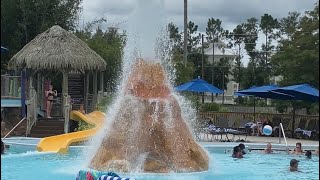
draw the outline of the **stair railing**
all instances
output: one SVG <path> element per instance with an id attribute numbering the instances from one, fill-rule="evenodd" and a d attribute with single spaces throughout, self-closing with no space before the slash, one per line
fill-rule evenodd
<path id="1" fill-rule="evenodd" d="M 37 121 L 37 94 L 38 93 L 34 92 L 32 98 L 29 98 L 31 99 L 27 101 L 27 123 L 26 132 L 26 136 L 29 135 L 33 126 Z"/>
<path id="2" fill-rule="evenodd" d="M 20 123 L 16 123 L 18 124 L 14 126 L 2 139 L 3 140 L 17 127 L 27 118 L 25 117 L 18 122 Z"/>

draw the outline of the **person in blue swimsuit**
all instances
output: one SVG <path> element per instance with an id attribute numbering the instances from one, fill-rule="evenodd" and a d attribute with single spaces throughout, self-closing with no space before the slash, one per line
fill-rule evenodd
<path id="1" fill-rule="evenodd" d="M 47 117 L 48 118 L 52 118 L 51 115 L 52 106 L 54 98 L 55 97 L 57 96 L 57 91 L 55 90 L 53 90 L 53 86 L 51 85 L 49 85 L 49 90 L 45 92 L 46 97 L 47 101 L 46 113 Z"/>

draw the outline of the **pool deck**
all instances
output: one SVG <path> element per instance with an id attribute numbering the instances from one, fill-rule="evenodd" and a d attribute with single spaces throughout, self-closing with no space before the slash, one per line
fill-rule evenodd
<path id="1" fill-rule="evenodd" d="M 244 143 L 248 144 L 249 143 L 266 143 L 279 144 L 279 138 L 280 137 L 275 137 L 257 136 L 247 136 L 246 141 L 242 143 Z M 319 141 L 315 140 L 296 139 L 292 138 L 287 138 L 287 144 L 290 145 L 295 145 L 295 143 L 300 142 L 303 144 L 301 145 L 308 145 L 319 146 Z M 204 142 L 212 144 L 223 144 L 228 142 L 224 142 L 210 141 L 211 139 L 210 134 L 208 140 L 206 137 L 201 141 Z M 285 141 L 283 137 L 281 138 L 281 142 L 280 144 L 285 145 Z M 245 139 L 245 136 L 240 136 L 240 139 Z M 202 135 L 201 137 L 203 137 Z M 236 138 L 237 140 L 237 137 Z"/>

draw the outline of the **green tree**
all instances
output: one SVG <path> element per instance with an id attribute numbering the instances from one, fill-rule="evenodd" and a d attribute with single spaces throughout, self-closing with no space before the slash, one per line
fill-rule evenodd
<path id="1" fill-rule="evenodd" d="M 285 28 L 281 28 L 281 33 L 290 33 L 290 38 L 283 38 L 279 41 L 278 48 L 281 52 L 278 52 L 272 57 L 271 62 L 276 74 L 282 77 L 282 80 L 280 81 L 280 85 L 284 86 L 303 83 L 307 83 L 319 89 L 319 20 L 319 2 L 317 2 L 313 10 L 306 12 L 299 20 L 297 24 L 296 23 L 297 15 L 288 14 L 289 16 L 293 16 L 296 18 L 290 18 L 294 20 L 292 20 L 290 31 Z M 297 108 L 306 107 L 308 111 L 313 108 L 316 109 L 317 105 L 306 102 L 295 103 Z M 282 108 L 291 106 L 291 103 L 280 103 L 276 101 L 273 103 L 278 107 L 282 107 Z"/>
<path id="2" fill-rule="evenodd" d="M 261 16 L 260 23 L 260 29 L 265 35 L 265 44 L 262 44 L 262 51 L 264 51 L 265 55 L 265 62 L 263 63 L 259 63 L 264 65 L 263 73 L 265 74 L 265 84 L 269 83 L 269 81 L 271 74 L 270 75 L 271 69 L 271 65 L 270 61 L 271 57 L 271 53 L 274 49 L 274 45 L 272 45 L 272 40 L 276 38 L 276 33 L 273 31 L 279 27 L 279 23 L 277 19 L 274 19 L 271 15 L 267 14 L 263 14 L 265 15 Z"/>
<path id="3" fill-rule="evenodd" d="M 194 63 L 189 61 L 187 66 L 185 66 L 183 62 L 183 58 L 182 53 L 183 55 L 183 49 L 182 32 L 180 32 L 178 27 L 173 23 L 172 22 L 167 25 L 167 27 L 169 34 L 169 38 L 171 42 L 172 46 L 171 52 L 172 56 L 172 62 L 176 73 L 175 76 L 175 85 L 179 85 L 188 81 L 193 78 L 194 65 L 192 64 Z M 190 26 L 189 26 L 191 30 L 196 27 L 191 28 Z M 194 25 L 195 24 L 191 25 L 194 26 Z M 190 30 L 187 31 L 190 32 Z M 188 23 L 191 24 L 193 23 Z M 189 41 L 191 40 L 190 38 Z"/>
<path id="4" fill-rule="evenodd" d="M 280 19 L 279 24 L 280 31 L 278 32 L 280 33 L 279 35 L 282 40 L 284 39 L 291 40 L 293 35 L 297 30 L 298 29 L 299 19 L 301 14 L 297 12 L 289 12 L 288 16 Z"/>
<path id="5" fill-rule="evenodd" d="M 199 44 L 201 37 L 198 33 L 197 30 L 198 32 L 198 24 L 197 26 L 194 22 L 190 21 L 189 20 L 188 27 L 188 53 L 192 53 L 196 51 L 198 51 L 197 45 Z"/>
<path id="6" fill-rule="evenodd" d="M 84 29 L 76 32 L 76 35 L 89 45 L 89 47 L 97 53 L 106 61 L 107 65 L 104 78 L 105 83 L 106 87 L 110 91 L 114 90 L 117 81 L 121 70 L 121 66 L 123 54 L 123 49 L 125 45 L 126 39 L 125 33 L 119 33 L 117 28 L 111 27 L 107 28 L 106 30 L 102 30 L 100 26 L 102 23 L 106 23 L 106 20 L 104 18 L 88 23 Z M 94 33 L 91 33 L 94 25 L 98 25 Z"/>
<path id="7" fill-rule="evenodd" d="M 222 21 L 219 19 L 209 18 L 207 23 L 206 32 L 207 37 L 206 37 L 208 42 L 218 42 L 218 40 L 223 38 L 224 36 L 224 29 L 222 27 Z"/>
<path id="8" fill-rule="evenodd" d="M 225 32 L 222 26 L 222 21 L 219 19 L 209 18 L 207 24 L 206 30 L 207 38 L 206 36 L 207 42 L 208 43 L 217 43 L 224 39 L 225 33 Z M 211 82 L 215 85 L 218 84 L 219 84 L 219 86 L 223 87 L 223 81 L 221 68 L 216 68 L 216 66 L 225 66 L 224 62 L 218 61 L 219 62 L 213 61 L 211 63 L 210 61 L 211 67 L 211 69 L 207 69 L 209 73 L 210 71 L 211 77 L 209 82 Z M 224 75 L 228 76 L 229 72 L 230 71 L 223 71 L 227 74 Z M 221 43 L 220 45 L 219 43 L 218 46 L 222 47 Z"/>
<path id="9" fill-rule="evenodd" d="M 232 73 L 235 82 L 239 83 L 239 89 L 242 89 L 242 83 L 241 81 L 244 77 L 244 69 L 245 69 L 243 64 L 241 61 L 242 57 L 241 53 L 242 47 L 244 43 L 245 39 L 245 32 L 244 23 L 237 25 L 235 29 L 234 28 L 232 32 L 226 32 L 226 37 L 229 43 L 228 42 L 228 47 L 233 47 L 236 49 L 237 53 L 237 58 L 235 59 L 234 66 L 236 68 L 233 68 Z"/>
<path id="10" fill-rule="evenodd" d="M 37 35 L 48 29 L 54 25 L 58 25 L 67 30 L 75 30 L 77 23 L 78 15 L 81 9 L 82 0 L 1 0 L 1 41 L 2 45 L 9 48 L 9 52 L 8 52 L 1 56 L 1 70 L 6 70 L 6 65 L 9 59 L 21 49 L 25 45 Z"/>
<path id="11" fill-rule="evenodd" d="M 172 22 L 168 24 L 167 29 L 169 33 L 169 40 L 170 38 L 172 45 L 173 43 L 173 50 L 175 51 L 179 51 L 177 52 L 183 53 L 183 48 L 182 35 L 180 31 L 179 33 L 179 28 L 173 23 Z"/>
<path id="12" fill-rule="evenodd" d="M 300 83 L 308 83 L 318 88 L 319 88 L 319 25 L 319 4 L 317 3 L 315 7 L 312 11 L 307 11 L 305 15 L 299 20 L 299 24 L 297 25 L 297 29 L 292 35 L 292 39 L 290 40 L 285 39 L 280 41 L 278 48 L 281 52 L 276 53 L 272 58 L 272 64 L 275 70 L 276 74 L 282 76 L 281 85 L 288 85 Z"/>

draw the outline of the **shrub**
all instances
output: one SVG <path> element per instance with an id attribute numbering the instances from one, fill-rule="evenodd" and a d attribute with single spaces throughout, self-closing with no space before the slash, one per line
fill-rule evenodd
<path id="1" fill-rule="evenodd" d="M 76 131 L 81 131 L 90 129 L 94 127 L 94 125 L 92 125 L 84 121 L 79 121 L 78 125 L 78 129 L 77 127 Z"/>

